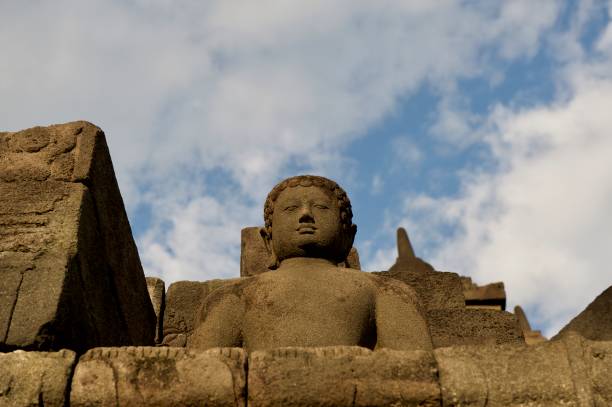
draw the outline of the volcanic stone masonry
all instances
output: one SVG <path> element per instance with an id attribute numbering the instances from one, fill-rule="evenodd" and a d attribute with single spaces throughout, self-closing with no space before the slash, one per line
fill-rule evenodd
<path id="1" fill-rule="evenodd" d="M 349 197 L 335 182 L 316 176 L 297 176 L 280 182 L 266 200 L 263 227 L 244 227 L 241 237 L 240 277 L 224 280 L 174 282 L 167 288 L 160 278 L 144 276 L 102 130 L 88 122 L 76 122 L 0 134 L 0 406 L 414 406 L 612 406 L 612 286 L 549 341 L 531 327 L 521 307 L 507 313 L 503 282 L 480 286 L 455 273 L 440 271 L 416 256 L 405 229 L 398 229 L 398 260 L 388 271 L 369 273 L 361 271 L 357 250 L 352 246 L 355 231 Z"/>

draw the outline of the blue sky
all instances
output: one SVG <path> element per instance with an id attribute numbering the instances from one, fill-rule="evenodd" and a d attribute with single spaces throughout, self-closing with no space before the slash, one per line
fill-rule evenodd
<path id="1" fill-rule="evenodd" d="M 172 281 L 236 277 L 239 272 L 239 232 L 242 227 L 262 224 L 263 198 L 276 182 L 295 173 L 316 173 L 335 179 L 349 192 L 359 229 L 356 244 L 366 270 L 386 269 L 395 261 L 395 228 L 406 226 L 417 252 L 437 268 L 471 276 L 478 284 L 504 280 L 510 305 L 522 304 L 534 326 L 551 336 L 611 283 L 612 199 L 612 34 L 610 1 L 340 1 L 301 2 L 268 0 L 258 2 L 220 1 L 61 1 L 52 2 L 0 2 L 0 121 L 3 131 L 84 119 L 104 128 L 146 274 Z"/>

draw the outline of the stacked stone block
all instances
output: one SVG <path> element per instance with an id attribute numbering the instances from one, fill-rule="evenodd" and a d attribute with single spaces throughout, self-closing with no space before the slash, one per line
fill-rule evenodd
<path id="1" fill-rule="evenodd" d="M 98 127 L 86 122 L 75 122 L 62 125 L 34 128 L 14 133 L 0 133 L 0 350 L 24 349 L 39 350 L 55 350 L 67 348 L 82 352 L 96 346 L 146 345 L 154 342 L 155 316 L 148 294 L 143 272 L 115 177 L 104 134 Z"/>

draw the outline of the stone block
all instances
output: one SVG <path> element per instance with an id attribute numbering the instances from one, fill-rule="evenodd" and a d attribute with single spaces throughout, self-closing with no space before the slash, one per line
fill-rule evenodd
<path id="1" fill-rule="evenodd" d="M 71 407 L 102 406 L 245 406 L 246 362 L 246 353 L 240 348 L 215 348 L 204 351 L 198 351 L 167 347 L 124 347 L 122 348 L 97 348 L 89 351 L 79 359 L 72 382 L 70 402 Z"/>
<path id="2" fill-rule="evenodd" d="M 177 346 L 182 347 L 186 345 L 188 339 L 191 335 L 193 330 L 197 315 L 206 296 L 214 290 L 228 283 L 235 281 L 235 279 L 222 280 L 218 279 L 201 282 L 187 281 L 181 281 L 171 284 L 166 295 L 166 305 L 164 313 L 163 330 L 163 344 L 170 346 Z"/>
<path id="3" fill-rule="evenodd" d="M 560 343 L 547 342 L 532 346 L 520 345 L 465 346 L 436 349 L 434 353 L 438 364 L 443 406 L 535 406 L 590 405 L 580 403 L 574 384 L 571 367 L 565 346 Z"/>
<path id="4" fill-rule="evenodd" d="M 428 310 L 434 309 L 457 308 L 465 308 L 465 302 L 461 280 L 458 274 L 449 272 L 429 271 L 416 271 L 394 270 L 395 271 L 375 272 L 374 274 L 403 281 L 414 289 L 423 307 Z"/>
<path id="5" fill-rule="evenodd" d="M 434 348 L 461 345 L 485 345 L 511 343 L 524 344 L 524 338 L 515 316 L 509 312 L 480 309 L 442 309 L 427 311 L 427 318 Z"/>
<path id="6" fill-rule="evenodd" d="M 571 331 L 575 332 L 588 339 L 603 341 L 608 341 L 612 340 L 612 286 L 605 290 L 590 304 L 578 315 L 569 322 L 556 336 L 552 338 L 554 340 L 562 337 Z"/>
<path id="7" fill-rule="evenodd" d="M 398 351 L 383 349 L 372 352 L 365 348 L 336 346 L 316 348 L 282 348 L 266 351 L 255 351 L 249 357 L 248 398 L 248 406 L 401 406 L 440 406 L 440 393 L 435 362 L 431 352 L 421 351 Z"/>
<path id="8" fill-rule="evenodd" d="M 148 293 L 152 303 L 156 318 L 155 342 L 160 343 L 163 338 L 163 316 L 165 308 L 165 284 L 163 280 L 153 277 L 146 277 L 146 280 Z"/>
<path id="9" fill-rule="evenodd" d="M 53 349 L 68 348 L 81 352 L 94 346 L 111 345 L 153 344 L 155 316 L 148 294 L 143 272 L 115 177 L 104 135 L 100 129 L 85 121 L 68 124 L 34 128 L 15 133 L 0 133 L 0 294 L 0 350 L 23 349 Z"/>
<path id="10" fill-rule="evenodd" d="M 484 285 L 481 286 L 473 283 L 470 277 L 462 277 L 462 281 L 464 289 L 465 302 L 468 307 L 475 308 L 489 309 L 506 310 L 506 296 L 504 284 L 503 282 L 497 282 Z"/>
<path id="11" fill-rule="evenodd" d="M 253 276 L 268 271 L 268 267 L 270 263 L 270 257 L 265 246 L 264 241 L 260 234 L 260 227 L 246 227 L 241 230 L 241 246 L 240 269 L 240 276 L 243 277 Z"/>
<path id="12" fill-rule="evenodd" d="M 76 354 L 68 350 L 62 350 L 58 352 L 27 352 L 18 350 L 10 353 L 0 353 L 0 406 L 39 406 L 62 407 L 67 405 L 67 396 L 69 392 L 70 380 L 76 360 Z"/>

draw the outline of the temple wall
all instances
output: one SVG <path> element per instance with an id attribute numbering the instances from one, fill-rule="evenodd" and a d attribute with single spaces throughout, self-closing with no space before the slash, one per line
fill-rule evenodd
<path id="1" fill-rule="evenodd" d="M 459 346 L 436 349 L 432 352 L 418 351 L 370 350 L 358 347 L 286 348 L 254 352 L 248 355 L 240 348 L 216 348 L 204 351 L 171 347 L 128 347 L 92 349 L 77 359 L 72 351 L 46 353 L 18 351 L 0 354 L 0 405 L 91 406 L 157 406 L 180 405 L 237 406 L 366 406 L 412 405 L 433 406 L 561 406 L 608 406 L 612 401 L 612 341 L 589 341 L 576 334 L 569 334 L 564 339 L 530 346 L 522 345 Z"/>

